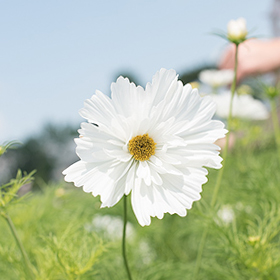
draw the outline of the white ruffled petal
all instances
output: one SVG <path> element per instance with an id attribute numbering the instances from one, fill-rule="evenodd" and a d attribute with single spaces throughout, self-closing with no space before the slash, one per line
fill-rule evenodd
<path id="1" fill-rule="evenodd" d="M 151 107 L 156 106 L 163 100 L 164 100 L 165 96 L 168 92 L 168 91 L 173 89 L 172 84 L 174 87 L 176 80 L 177 82 L 177 76 L 175 71 L 173 70 L 167 70 L 162 68 L 162 69 L 155 74 L 152 80 L 152 83 L 148 83 L 145 89 L 147 93 L 149 100 L 148 104 L 147 104 L 149 108 L 153 108 Z"/>
<path id="2" fill-rule="evenodd" d="M 111 93 L 113 103 L 117 114 L 121 115 L 125 117 L 129 117 L 133 115 L 137 115 L 141 117 L 141 115 L 145 112 L 145 108 L 143 105 L 146 103 L 142 100 L 145 98 L 146 94 L 141 86 L 136 87 L 134 83 L 130 83 L 128 79 L 121 76 L 117 79 L 116 83 L 112 83 L 111 87 L 112 95 Z"/>
<path id="3" fill-rule="evenodd" d="M 164 213 L 168 213 L 172 214 L 176 213 L 181 216 L 185 216 L 186 212 L 185 207 L 176 197 L 178 194 L 177 190 L 173 194 L 170 189 L 170 185 L 166 186 L 164 185 L 168 183 L 183 185 L 183 177 L 176 176 L 169 180 L 165 180 L 163 186 L 154 185 L 148 186 L 145 184 L 143 180 L 139 179 L 138 182 L 132 191 L 132 206 L 137 219 L 140 225 L 144 226 L 149 225 L 151 221 L 149 217 L 157 217 L 162 220 Z M 170 176 L 169 174 L 164 177 Z M 175 194 L 177 191 L 177 195 Z"/>
<path id="4" fill-rule="evenodd" d="M 96 91 L 96 94 L 91 97 L 91 99 L 87 99 L 84 103 L 84 107 L 80 111 L 80 115 L 91 123 L 93 123 L 99 125 L 109 125 L 111 121 L 114 117 L 116 113 L 115 110 L 114 106 L 112 105 L 112 101 L 110 98 L 99 91 Z"/>

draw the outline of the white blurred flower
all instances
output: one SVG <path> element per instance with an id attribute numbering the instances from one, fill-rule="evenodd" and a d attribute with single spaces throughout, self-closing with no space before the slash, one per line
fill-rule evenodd
<path id="1" fill-rule="evenodd" d="M 221 207 L 222 208 L 218 210 L 217 214 L 219 218 L 223 221 L 223 223 L 227 225 L 231 223 L 233 220 L 235 216 L 234 212 L 231 206 L 229 205 L 224 205 Z"/>
<path id="2" fill-rule="evenodd" d="M 235 94 L 233 99 L 232 110 L 232 114 L 234 117 L 238 117 L 253 120 L 264 120 L 269 117 L 269 113 L 265 105 L 259 100 L 255 99 L 250 95 L 244 94 L 246 95 L 239 95 Z M 231 92 L 227 91 L 219 95 L 212 94 L 211 96 L 217 105 L 216 115 L 222 118 L 227 118 L 229 113 L 230 102 L 231 96 Z"/>
<path id="3" fill-rule="evenodd" d="M 92 221 L 92 224 L 87 224 L 86 227 L 87 230 L 92 231 L 103 232 L 104 235 L 108 238 L 113 240 L 122 238 L 123 222 L 122 218 L 109 215 L 95 215 Z M 134 229 L 131 223 L 127 222 L 126 229 L 126 233 L 128 238 L 130 238 L 135 234 Z"/>
<path id="4" fill-rule="evenodd" d="M 199 80 L 204 83 L 211 86 L 213 88 L 215 88 L 228 85 L 232 83 L 234 76 L 234 71 L 230 69 L 221 70 L 211 69 L 209 70 L 204 70 L 199 73 Z"/>
<path id="5" fill-rule="evenodd" d="M 194 201 L 199 200 L 202 189 L 202 184 L 206 182 L 207 171 L 204 167 L 220 168 L 222 159 L 219 155 L 219 147 L 213 143 L 218 139 L 224 137 L 226 132 L 223 122 L 212 120 L 215 110 L 215 104 L 210 97 L 200 97 L 196 89 L 192 90 L 190 85 L 183 86 L 174 70 L 160 69 L 153 78 L 152 83 L 148 83 L 145 89 L 130 82 L 127 78 L 119 77 L 111 87 L 112 95 L 111 99 L 99 91 L 89 99 L 85 101 L 85 106 L 80 112 L 81 116 L 87 119 L 89 123 L 81 123 L 80 138 L 76 139 L 77 147 L 76 151 L 81 160 L 73 164 L 63 172 L 66 181 L 73 182 L 78 187 L 83 186 L 84 192 L 90 192 L 95 196 L 100 195 L 102 203 L 101 207 L 110 207 L 114 205 L 125 195 L 131 194 L 132 207 L 140 225 L 149 225 L 151 221 L 150 217 L 163 218 L 164 213 L 177 214 L 181 216 L 186 216 L 186 209 L 190 209 Z"/>
<path id="6" fill-rule="evenodd" d="M 231 20 L 228 22 L 227 29 L 227 36 L 229 40 L 235 43 L 239 43 L 245 40 L 248 33 L 246 25 L 246 20 L 243 18 L 239 18 L 236 20 Z"/>
<path id="7" fill-rule="evenodd" d="M 149 243 L 145 241 L 140 241 L 139 248 L 139 253 L 141 257 L 140 259 L 144 262 L 143 263 L 147 265 L 152 263 L 156 258 L 156 254 L 155 253 L 149 245 Z"/>

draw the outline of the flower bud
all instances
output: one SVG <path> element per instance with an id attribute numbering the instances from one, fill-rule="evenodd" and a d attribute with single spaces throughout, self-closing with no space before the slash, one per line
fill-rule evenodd
<path id="1" fill-rule="evenodd" d="M 238 44 L 244 41 L 245 40 L 248 33 L 246 26 L 246 20 L 243 18 L 239 18 L 236 20 L 231 20 L 228 22 L 227 29 L 227 36 L 230 41 L 236 44 Z"/>
<path id="2" fill-rule="evenodd" d="M 269 98 L 273 99 L 278 96 L 279 96 L 280 92 L 278 87 L 270 86 L 265 86 L 264 89 L 265 93 Z"/>
<path id="3" fill-rule="evenodd" d="M 245 94 L 252 95 L 253 93 L 253 89 L 248 85 L 244 84 L 240 86 L 237 89 L 237 94 L 240 95 L 247 95 Z"/>

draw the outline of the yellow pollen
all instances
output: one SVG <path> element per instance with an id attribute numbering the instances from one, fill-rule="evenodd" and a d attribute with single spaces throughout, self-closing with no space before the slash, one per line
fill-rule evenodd
<path id="1" fill-rule="evenodd" d="M 139 135 L 133 138 L 129 141 L 128 148 L 129 151 L 133 156 L 135 160 L 144 161 L 148 160 L 151 156 L 155 154 L 156 143 L 154 141 L 148 134 L 143 134 L 145 135 Z"/>

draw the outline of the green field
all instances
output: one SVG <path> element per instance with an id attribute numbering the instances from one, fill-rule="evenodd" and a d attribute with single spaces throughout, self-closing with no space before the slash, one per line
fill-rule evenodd
<path id="1" fill-rule="evenodd" d="M 203 256 L 199 279 L 214 280 L 224 279 L 243 280 L 280 279 L 280 182 L 279 161 L 272 137 L 262 145 L 251 145 L 250 141 L 243 139 L 229 153 L 219 194 L 215 209 L 210 209 L 209 206 L 218 171 L 209 170 L 209 182 L 204 185 L 201 201 L 194 203 L 193 207 L 184 218 L 174 215 L 165 214 L 162 220 L 153 217 L 150 227 L 140 227 L 129 205 L 128 221 L 129 219 L 127 246 L 129 263 L 134 280 L 174 280 L 191 279 L 195 263 L 197 251 L 203 230 L 208 226 L 209 232 Z M 41 185 L 42 191 L 34 193 L 8 210 L 32 263 L 36 279 L 71 279 L 122 280 L 127 279 L 123 265 L 121 252 L 122 218 L 123 205 L 121 200 L 115 207 L 100 209 L 99 198 L 95 198 L 70 184 L 62 183 L 51 185 Z M 0 280 L 13 280 L 26 279 L 21 255 L 5 219 L 0 219 Z"/>

